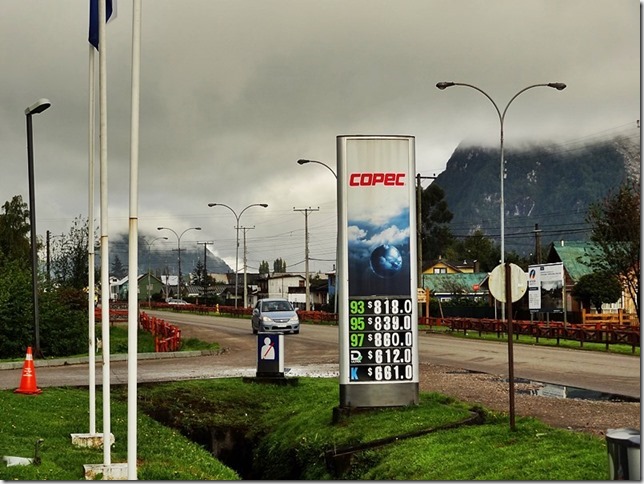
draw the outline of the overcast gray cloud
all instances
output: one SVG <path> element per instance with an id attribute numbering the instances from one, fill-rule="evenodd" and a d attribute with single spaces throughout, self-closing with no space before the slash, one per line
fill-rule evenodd
<path id="1" fill-rule="evenodd" d="M 309 214 L 310 250 L 312 270 L 331 270 L 335 256 L 335 180 L 321 165 L 297 166 L 297 158 L 318 159 L 335 168 L 335 137 L 344 134 L 406 134 L 416 136 L 417 171 L 428 175 L 442 171 L 451 153 L 464 138 L 497 144 L 500 124 L 492 106 L 480 93 L 460 86 L 440 92 L 434 85 L 443 79 L 478 85 L 503 107 L 516 92 L 530 84 L 559 81 L 569 85 L 563 92 L 542 88 L 523 95 L 507 110 L 506 140 L 573 140 L 587 138 L 637 122 L 640 111 L 640 3 L 633 0 L 178 0 L 143 0 L 142 29 L 139 208 L 139 232 L 157 237 L 159 224 L 179 231 L 199 224 L 204 230 L 184 235 L 182 247 L 206 240 L 215 241 L 211 248 L 235 267 L 235 218 L 223 207 L 207 208 L 209 202 L 225 203 L 239 212 L 251 203 L 269 203 L 269 209 L 252 207 L 241 217 L 241 225 L 255 228 L 247 232 L 248 267 L 257 268 L 261 260 L 285 259 L 291 270 L 304 271 L 304 216 L 292 208 L 320 208 Z M 0 67 L 2 87 L 0 91 L 1 203 L 19 194 L 28 200 L 24 109 L 42 96 L 52 100 L 52 109 L 34 118 L 38 232 L 67 233 L 74 217 L 87 215 L 88 7 L 87 0 L 3 0 L 0 22 Z M 107 25 L 108 101 L 109 225 L 111 236 L 127 231 L 130 141 L 131 1 L 118 0 L 118 17 Z M 168 250 L 177 241 L 169 233 Z"/>

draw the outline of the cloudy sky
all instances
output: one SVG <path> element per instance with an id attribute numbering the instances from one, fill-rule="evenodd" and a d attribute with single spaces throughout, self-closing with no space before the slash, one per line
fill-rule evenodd
<path id="1" fill-rule="evenodd" d="M 154 243 L 157 250 L 172 250 L 178 240 L 170 231 L 158 232 L 156 226 L 169 226 L 178 233 L 199 225 L 203 231 L 188 231 L 181 239 L 182 248 L 213 240 L 211 248 L 234 268 L 236 216 L 225 207 L 208 208 L 211 202 L 229 205 L 238 214 L 250 204 L 267 203 L 269 208 L 250 207 L 240 218 L 240 226 L 247 227 L 248 267 L 253 272 L 262 260 L 284 259 L 290 271 L 304 271 L 304 211 L 294 209 L 320 209 L 308 213 L 311 270 L 330 271 L 334 263 L 336 223 L 335 178 L 322 165 L 297 165 L 298 158 L 321 160 L 336 169 L 336 136 L 351 134 L 414 135 L 418 173 L 425 175 L 439 174 L 457 145 L 466 138 L 498 145 L 499 120 L 492 104 L 473 88 L 454 87 L 440 92 L 434 85 L 443 80 L 473 84 L 486 91 L 502 109 L 516 92 L 534 83 L 563 82 L 569 86 L 563 91 L 540 88 L 525 93 L 512 104 L 505 119 L 505 140 L 578 141 L 617 132 L 636 123 L 640 112 L 640 2 L 628 0 L 142 0 L 142 28 L 138 227 L 149 240 L 164 234 L 171 239 Z M 0 21 L 0 204 L 18 195 L 29 201 L 24 109 L 40 98 L 49 98 L 52 108 L 33 118 L 37 227 L 38 235 L 67 233 L 75 217 L 88 217 L 88 0 L 3 0 Z M 127 232 L 129 208 L 131 37 L 132 1 L 119 0 L 116 18 L 107 25 L 109 239 Z"/>

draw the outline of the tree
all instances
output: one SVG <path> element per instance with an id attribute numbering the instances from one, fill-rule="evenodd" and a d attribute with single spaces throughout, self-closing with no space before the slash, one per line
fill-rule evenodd
<path id="1" fill-rule="evenodd" d="M 605 303 L 614 303 L 619 300 L 622 294 L 622 287 L 618 278 L 610 274 L 598 272 L 593 273 L 582 276 L 572 289 L 571 295 L 586 307 L 590 307 L 591 304 L 594 305 L 598 313 L 602 313 L 602 305 Z"/>
<path id="2" fill-rule="evenodd" d="M 273 272 L 276 273 L 285 273 L 286 271 L 286 263 L 283 259 L 279 258 L 274 261 L 273 266 Z"/>
<path id="3" fill-rule="evenodd" d="M 81 353 L 87 350 L 87 296 L 83 291 L 72 288 L 61 288 L 49 287 L 47 291 L 41 291 L 39 300 L 41 352 L 47 356 L 64 356 Z M 0 346 L 0 359 L 9 358 L 19 358 L 24 356 L 25 347 L 33 345 L 34 329 L 31 272 L 21 261 L 14 260 L 5 262 L 0 273 Z"/>
<path id="4" fill-rule="evenodd" d="M 3 212 L 0 216 L 0 255 L 7 260 L 18 260 L 25 264 L 29 264 L 31 257 L 31 244 L 29 235 L 30 230 L 28 205 L 23 202 L 21 195 L 13 196 L 11 201 L 6 203 L 2 206 Z"/>
<path id="5" fill-rule="evenodd" d="M 28 221 L 29 213 L 20 196 L 17 196 L 2 206 L 4 212 L 0 217 L 0 358 L 18 358 L 24 356 L 24 348 L 33 344 L 34 332 L 31 262 L 31 242 L 28 236 L 30 229 Z M 45 356 L 63 356 L 80 353 L 87 349 L 87 295 L 81 290 L 86 284 L 85 280 L 80 288 L 38 285 L 41 289 L 39 297 L 40 349 Z"/>
<path id="6" fill-rule="evenodd" d="M 211 279 L 207 273 L 206 268 L 202 261 L 198 260 L 196 267 L 194 269 L 193 274 L 194 284 L 203 288 L 203 293 L 205 296 L 207 289 L 210 285 Z"/>
<path id="7" fill-rule="evenodd" d="M 58 284 L 78 289 L 82 289 L 87 286 L 88 282 L 89 261 L 88 248 L 89 220 L 83 220 L 80 216 L 75 218 L 68 234 L 56 239 L 52 246 L 52 250 L 51 265 L 55 280 Z"/>
<path id="8" fill-rule="evenodd" d="M 449 225 L 454 215 L 449 211 L 443 189 L 439 187 L 436 183 L 432 183 L 427 188 L 422 191 L 421 200 L 421 216 L 422 256 L 423 260 L 429 260 L 436 259 L 440 256 L 446 254 L 448 249 L 455 241 L 450 229 Z"/>
<path id="9" fill-rule="evenodd" d="M 612 189 L 603 200 L 590 205 L 586 219 L 591 226 L 591 240 L 596 243 L 600 250 L 591 256 L 591 265 L 595 271 L 611 275 L 618 278 L 626 287 L 634 303 L 636 310 L 639 316 L 640 245 L 640 198 L 639 184 L 633 181 L 622 184 L 616 191 Z"/>
<path id="10" fill-rule="evenodd" d="M 259 274 L 269 274 L 270 270 L 268 262 L 263 260 L 260 264 L 259 269 Z"/>
<path id="11" fill-rule="evenodd" d="M 499 247 L 494 244 L 492 240 L 485 235 L 482 230 L 477 229 L 474 233 L 454 243 L 451 250 L 446 252 L 446 257 L 458 260 L 471 259 L 478 262 L 479 270 L 485 272 L 490 272 L 499 264 L 500 256 L 500 252 Z"/>
<path id="12" fill-rule="evenodd" d="M 110 270 L 111 275 L 120 279 L 124 277 L 127 273 L 125 268 L 118 255 L 115 255 L 111 265 Z"/>

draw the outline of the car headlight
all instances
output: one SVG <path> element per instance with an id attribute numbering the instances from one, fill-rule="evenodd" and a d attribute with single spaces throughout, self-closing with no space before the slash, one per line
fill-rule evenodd
<path id="1" fill-rule="evenodd" d="M 272 319 L 270 317 L 266 316 L 262 316 L 261 319 L 264 322 L 272 322 Z"/>
<path id="2" fill-rule="evenodd" d="M 294 323 L 299 322 L 298 316 L 296 315 L 290 318 L 289 322 Z"/>

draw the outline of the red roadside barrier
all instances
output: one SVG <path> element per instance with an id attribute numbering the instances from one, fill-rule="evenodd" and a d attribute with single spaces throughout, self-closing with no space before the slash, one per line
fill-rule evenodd
<path id="1" fill-rule="evenodd" d="M 181 344 L 181 330 L 177 327 L 168 323 L 161 319 L 151 316 L 144 312 L 140 312 L 139 321 L 143 329 L 151 333 L 155 338 L 155 352 L 160 352 L 179 351 Z"/>

